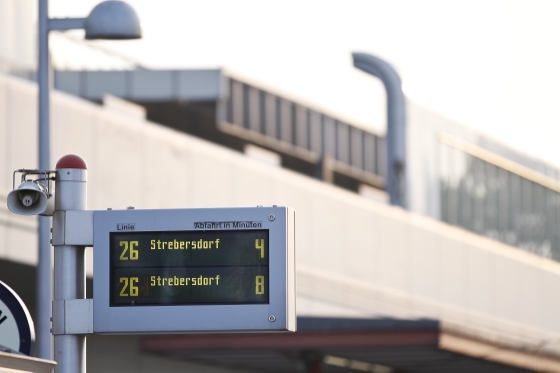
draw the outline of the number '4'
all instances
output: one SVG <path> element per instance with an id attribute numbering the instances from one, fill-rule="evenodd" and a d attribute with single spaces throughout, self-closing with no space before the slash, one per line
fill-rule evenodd
<path id="1" fill-rule="evenodd" d="M 260 258 L 264 258 L 264 251 L 265 247 L 264 243 L 264 239 L 255 239 L 255 248 L 259 250 L 260 250 Z"/>

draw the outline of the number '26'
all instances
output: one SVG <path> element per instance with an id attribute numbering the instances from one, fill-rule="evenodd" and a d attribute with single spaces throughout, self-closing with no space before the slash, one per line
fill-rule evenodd
<path id="1" fill-rule="evenodd" d="M 126 297 L 130 296 L 133 297 L 137 297 L 139 293 L 139 290 L 137 284 L 139 280 L 138 277 L 132 277 L 128 278 L 126 277 L 122 277 L 120 278 L 119 279 L 119 283 L 124 283 L 124 284 L 119 295 L 122 297 Z"/>
<path id="2" fill-rule="evenodd" d="M 138 249 L 135 247 L 138 247 L 139 243 L 138 241 L 120 241 L 118 246 L 123 247 L 123 248 L 122 252 L 120 256 L 120 260 L 138 260 L 139 255 L 138 254 Z"/>

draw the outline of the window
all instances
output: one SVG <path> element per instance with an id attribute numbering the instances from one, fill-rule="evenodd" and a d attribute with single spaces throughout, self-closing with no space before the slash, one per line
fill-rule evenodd
<path id="1" fill-rule="evenodd" d="M 451 146 L 442 143 L 440 151 L 440 181 L 441 219 L 448 223 L 545 257 L 560 261 L 560 230 L 556 228 L 560 218 L 560 193 L 533 180 L 524 177 Z"/>

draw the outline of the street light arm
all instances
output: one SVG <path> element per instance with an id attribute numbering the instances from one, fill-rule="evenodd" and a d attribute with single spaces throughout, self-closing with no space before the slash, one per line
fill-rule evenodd
<path id="1" fill-rule="evenodd" d="M 48 31 L 63 31 L 79 29 L 84 29 L 85 27 L 86 18 L 49 18 L 48 23 Z"/>

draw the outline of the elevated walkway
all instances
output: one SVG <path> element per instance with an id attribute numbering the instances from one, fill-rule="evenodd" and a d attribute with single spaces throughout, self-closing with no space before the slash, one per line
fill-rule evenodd
<path id="1" fill-rule="evenodd" d="M 147 70 L 140 69 L 115 71 L 55 71 L 55 87 L 60 90 L 91 101 L 102 102 L 107 94 L 140 104 L 147 109 L 147 119 L 240 151 L 249 143 L 279 153 L 284 167 L 357 191 L 362 183 L 380 189 L 384 188 L 386 163 L 385 138 L 327 113 L 294 101 L 233 77 L 221 70 Z"/>

